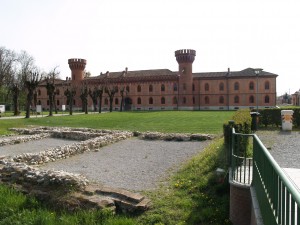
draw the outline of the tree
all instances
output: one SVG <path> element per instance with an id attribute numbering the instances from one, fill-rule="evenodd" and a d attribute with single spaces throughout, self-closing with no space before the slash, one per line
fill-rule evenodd
<path id="1" fill-rule="evenodd" d="M 34 93 L 40 82 L 42 78 L 42 75 L 38 72 L 34 72 L 30 71 L 30 72 L 25 74 L 25 82 L 24 82 L 26 90 L 27 90 L 27 94 L 26 109 L 26 114 L 25 118 L 30 118 L 30 111 L 32 103 L 33 97 L 34 97 Z"/>
<path id="2" fill-rule="evenodd" d="M 99 113 L 103 112 L 102 111 L 102 98 L 104 90 L 103 86 L 99 86 L 98 88 L 97 86 L 97 95 L 99 99 Z"/>
<path id="3" fill-rule="evenodd" d="M 17 54 L 13 51 L 10 50 L 3 47 L 0 47 L 0 89 L 3 85 L 5 86 L 9 86 L 15 71 L 14 70 L 16 62 L 17 64 L 18 57 L 17 59 Z"/>
<path id="4" fill-rule="evenodd" d="M 48 74 L 46 80 L 46 85 L 47 93 L 49 101 L 49 116 L 53 116 L 53 106 L 55 106 L 55 111 L 57 111 L 55 103 L 55 97 L 56 93 L 55 88 L 55 79 L 59 77 L 57 76 L 61 73 L 57 71 L 58 66 L 55 66 Z"/>
<path id="5" fill-rule="evenodd" d="M 16 82 L 12 83 L 11 88 L 11 89 L 13 101 L 14 111 L 14 116 L 16 116 L 20 114 L 19 105 L 19 97 L 21 89 L 19 83 Z"/>
<path id="6" fill-rule="evenodd" d="M 124 111 L 123 110 L 124 102 L 124 97 L 127 93 L 126 87 L 124 86 L 123 85 L 120 89 L 121 100 L 120 107 L 120 112 Z"/>
<path id="7" fill-rule="evenodd" d="M 88 90 L 89 95 L 91 98 L 92 99 L 94 112 L 98 111 L 97 110 L 97 103 L 98 95 L 97 91 L 98 91 L 97 87 L 94 87 L 92 91 L 89 87 L 89 92 Z"/>
<path id="8" fill-rule="evenodd" d="M 80 97 L 82 101 L 82 111 L 86 113 L 84 114 L 88 114 L 88 91 L 86 83 L 84 82 L 82 87 L 81 88 L 81 93 Z"/>
<path id="9" fill-rule="evenodd" d="M 105 89 L 105 91 L 109 97 L 109 102 L 110 106 L 109 107 L 109 111 L 112 112 L 112 107 L 114 95 L 118 92 L 118 88 L 117 86 L 107 85 Z"/>
<path id="10" fill-rule="evenodd" d="M 73 111 L 73 103 L 74 97 L 76 94 L 76 87 L 74 86 L 69 86 L 65 92 L 64 93 L 64 94 L 67 98 L 67 103 L 69 106 L 69 114 L 72 115 Z"/>

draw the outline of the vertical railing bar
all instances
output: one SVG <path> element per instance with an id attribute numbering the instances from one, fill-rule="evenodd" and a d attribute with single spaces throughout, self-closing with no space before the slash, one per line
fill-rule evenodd
<path id="1" fill-rule="evenodd" d="M 252 161 L 253 160 L 249 159 L 249 163 L 248 172 L 248 184 L 252 183 L 251 182 L 251 176 L 250 176 L 252 171 L 252 174 L 253 172 L 252 170 L 251 172 L 251 165 Z M 253 167 L 252 166 L 252 168 L 253 168 Z"/>
<path id="2" fill-rule="evenodd" d="M 297 205 L 297 225 L 300 225 L 300 205 Z"/>
<path id="3" fill-rule="evenodd" d="M 279 186 L 278 195 L 279 199 L 278 204 L 278 224 L 282 224 L 282 183 L 280 177 L 278 177 L 279 181 L 279 185 L 278 188 Z"/>
<path id="4" fill-rule="evenodd" d="M 286 198 L 285 191 L 286 193 L 286 188 L 284 185 L 282 188 L 282 224 L 285 224 L 286 219 L 286 215 L 285 211 L 286 213 L 285 206 L 286 202 Z"/>
<path id="5" fill-rule="evenodd" d="M 291 201 L 291 223 L 289 224 L 294 225 L 295 223 L 295 202 L 292 196 L 290 203 Z"/>
<path id="6" fill-rule="evenodd" d="M 286 188 L 286 214 L 285 212 L 286 216 L 286 224 L 289 225 L 290 223 L 289 224 L 290 220 L 289 222 L 290 218 L 290 194 L 288 190 Z"/>

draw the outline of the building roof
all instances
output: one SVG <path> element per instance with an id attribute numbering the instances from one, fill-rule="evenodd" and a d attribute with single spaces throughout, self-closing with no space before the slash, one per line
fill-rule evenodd
<path id="1" fill-rule="evenodd" d="M 193 77 L 202 78 L 209 78 L 228 77 L 256 77 L 255 69 L 253 68 L 246 68 L 246 69 L 239 71 L 235 71 L 217 72 L 209 72 L 197 73 L 193 73 Z M 273 76 L 277 77 L 279 75 L 268 72 L 262 70 L 259 74 L 259 76 Z"/>

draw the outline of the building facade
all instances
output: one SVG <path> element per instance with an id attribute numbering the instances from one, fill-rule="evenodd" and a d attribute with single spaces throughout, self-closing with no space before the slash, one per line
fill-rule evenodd
<path id="1" fill-rule="evenodd" d="M 175 56 L 178 63 L 178 71 L 173 71 L 166 69 L 131 71 L 126 68 L 120 72 L 107 72 L 94 77 L 85 77 L 85 68 L 87 61 L 84 59 L 69 59 L 68 62 L 71 72 L 71 76 L 65 80 L 55 79 L 56 92 L 55 101 L 57 108 L 62 109 L 63 105 L 68 105 L 66 96 L 64 94 L 66 90 L 73 89 L 76 93 L 73 100 L 74 109 L 82 109 L 82 101 L 80 97 L 83 87 L 87 87 L 90 91 L 96 88 L 104 88 L 101 105 L 103 110 L 109 110 L 110 100 L 108 91 L 113 87 L 115 91 L 112 101 L 113 110 L 118 111 L 121 107 L 125 110 L 231 110 L 243 108 L 270 108 L 276 106 L 276 79 L 278 75 L 258 69 L 249 68 L 239 71 L 230 71 L 230 69 L 224 72 L 194 73 L 192 68 L 196 55 L 196 51 L 189 49 L 175 50 Z M 42 105 L 43 109 L 49 109 L 49 102 L 46 87 L 46 80 L 39 85 L 37 92 L 37 104 Z M 93 102 L 91 96 L 88 99 L 88 106 L 89 110 L 93 110 L 99 106 L 99 98 L 96 106 Z"/>

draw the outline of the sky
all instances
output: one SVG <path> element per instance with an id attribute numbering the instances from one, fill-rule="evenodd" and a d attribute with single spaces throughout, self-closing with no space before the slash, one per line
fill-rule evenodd
<path id="1" fill-rule="evenodd" d="M 250 67 L 255 68 L 261 68 L 265 71 L 280 75 L 277 79 L 277 95 L 288 93 L 292 94 L 300 89 L 299 77 L 300 73 L 300 0 L 294 0 L 147 0 L 19 0 L 0 0 L 0 46 L 18 52 L 24 50 L 34 57 L 37 66 L 47 72 L 57 66 L 62 79 L 71 75 L 67 62 L 69 58 L 83 58 L 87 60 L 86 70 L 91 72 L 92 76 L 96 76 L 107 71 L 124 71 L 126 66 L 130 70 L 163 69 L 178 70 L 178 66 L 173 52 L 179 49 L 196 49 L 196 56 L 193 66 L 193 72 L 218 72 L 230 70 L 237 71 Z"/>

